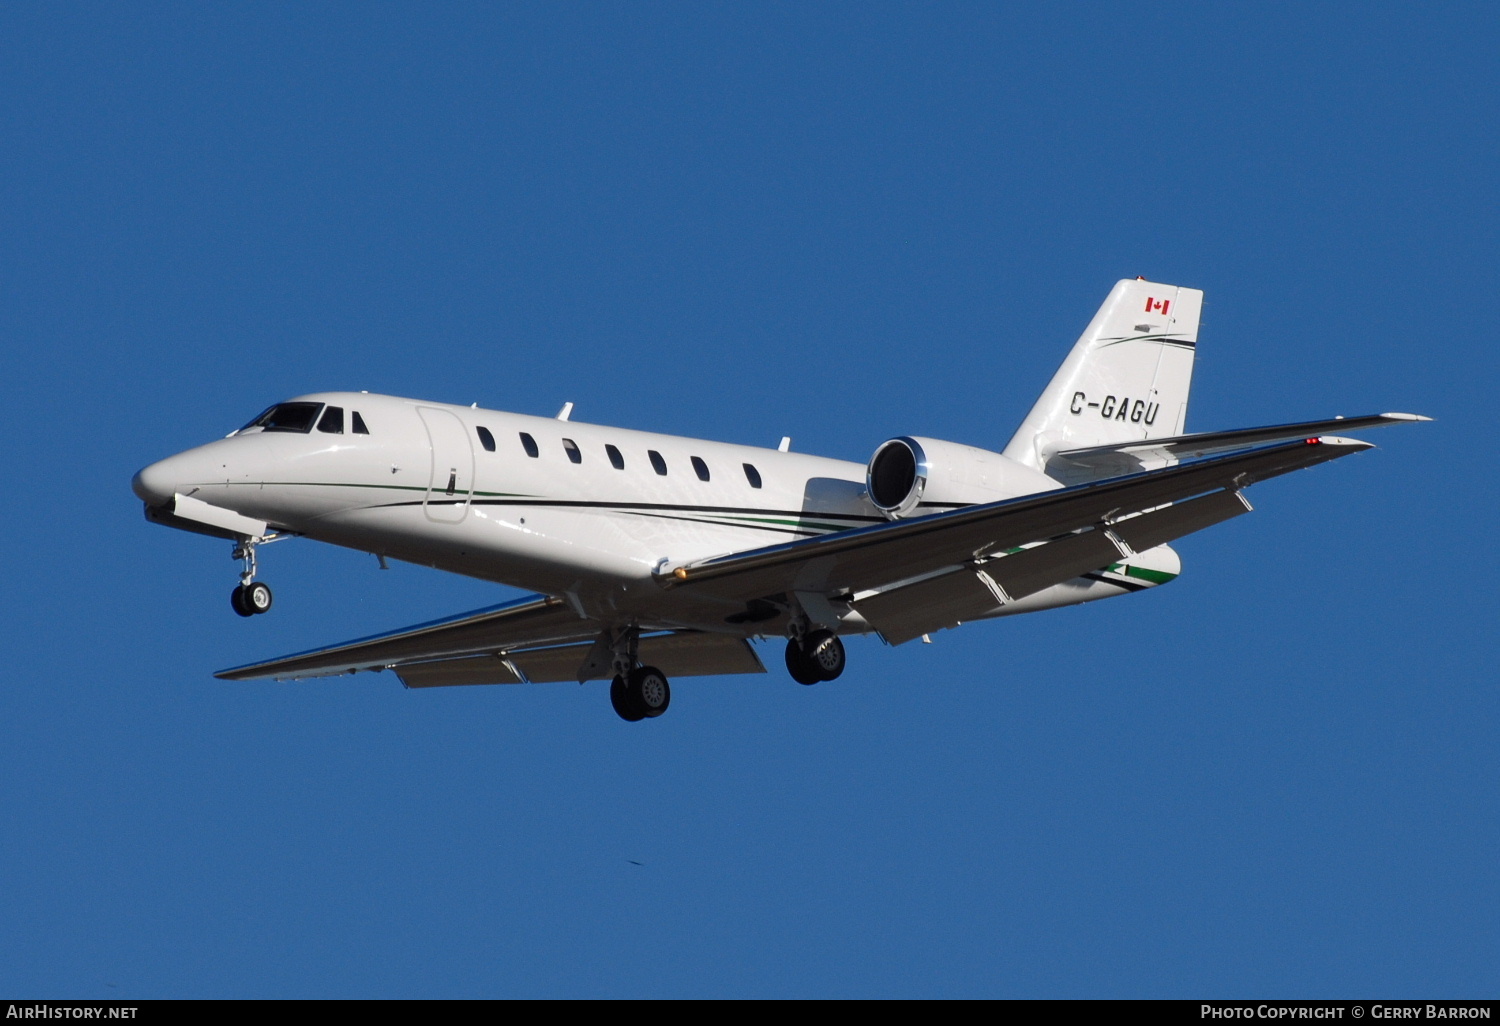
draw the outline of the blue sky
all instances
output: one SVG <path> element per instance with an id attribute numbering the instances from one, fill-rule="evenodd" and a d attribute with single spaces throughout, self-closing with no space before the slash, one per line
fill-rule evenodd
<path id="1" fill-rule="evenodd" d="M 0 9 L 0 335 L 6 355 L 5 683 L 0 698 L 0 991 L 17 996 L 1494 996 L 1500 976 L 1494 600 L 1497 20 L 1490 5 L 800 5 L 52 5 Z M 316 389 L 364 389 L 544 414 L 574 400 L 578 419 L 810 451 L 862 461 L 887 437 L 915 433 L 1000 448 L 1115 279 L 1139 275 L 1207 290 L 1190 430 L 1397 409 L 1434 415 L 1436 423 L 1371 433 L 1381 449 L 1251 489 L 1258 512 L 1180 543 L 1186 574 L 1170 586 L 1115 601 L 974 626 L 895 650 L 856 640 L 839 683 L 803 689 L 779 674 L 680 683 L 670 715 L 642 726 L 616 719 L 599 684 L 405 691 L 384 676 L 295 685 L 218 683 L 212 670 L 503 600 L 504 589 L 295 540 L 263 554 L 277 609 L 247 622 L 231 614 L 229 545 L 147 525 L 128 482 L 140 465 L 230 431 L 273 400 Z"/>

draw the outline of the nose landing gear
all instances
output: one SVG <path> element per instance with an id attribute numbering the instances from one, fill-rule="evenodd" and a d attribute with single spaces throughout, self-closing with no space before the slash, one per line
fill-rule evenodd
<path id="1" fill-rule="evenodd" d="M 249 585 L 237 585 L 232 591 L 230 601 L 235 612 L 241 616 L 246 617 L 266 612 L 271 608 L 273 597 L 270 589 L 264 582 L 254 582 Z"/>
<path id="2" fill-rule="evenodd" d="M 268 539 L 256 539 L 246 538 L 236 543 L 232 557 L 244 561 L 239 583 L 232 592 L 230 600 L 233 610 L 243 618 L 270 611 L 273 599 L 271 589 L 265 583 L 253 581 L 257 570 L 255 550 L 257 545 Z"/>

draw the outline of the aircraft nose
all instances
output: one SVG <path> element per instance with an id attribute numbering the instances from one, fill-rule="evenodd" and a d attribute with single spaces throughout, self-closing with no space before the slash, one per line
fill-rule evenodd
<path id="1" fill-rule="evenodd" d="M 169 465 L 172 460 L 163 460 L 147 466 L 136 473 L 132 480 L 132 488 L 136 495 L 150 506 L 161 506 L 171 500 L 177 489 L 174 473 Z"/>

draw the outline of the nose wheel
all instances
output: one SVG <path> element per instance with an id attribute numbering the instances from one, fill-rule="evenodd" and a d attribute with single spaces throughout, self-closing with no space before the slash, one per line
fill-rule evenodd
<path id="1" fill-rule="evenodd" d="M 269 585 L 254 580 L 257 568 L 255 549 L 261 541 L 274 539 L 252 539 L 246 538 L 236 543 L 232 557 L 243 561 L 243 568 L 240 578 L 240 584 L 233 589 L 230 599 L 233 610 L 242 617 L 248 617 L 269 611 L 274 600 Z"/>
<path id="2" fill-rule="evenodd" d="M 253 582 L 248 585 L 240 584 L 232 590 L 230 602 L 235 612 L 244 618 L 269 611 L 273 600 L 271 589 L 264 582 Z"/>

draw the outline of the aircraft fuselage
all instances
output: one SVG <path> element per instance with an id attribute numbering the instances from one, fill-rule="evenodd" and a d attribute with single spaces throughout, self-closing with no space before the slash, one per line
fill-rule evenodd
<path id="1" fill-rule="evenodd" d="M 179 494 L 311 539 L 543 593 L 563 596 L 601 621 L 720 624 L 737 610 L 685 608 L 679 598 L 668 605 L 653 576 L 661 567 L 886 522 L 887 516 L 869 500 L 864 464 L 803 454 L 366 393 L 330 392 L 301 396 L 277 407 L 316 406 L 301 430 L 254 425 L 146 467 L 132 484 L 148 507 L 168 507 Z M 971 501 L 989 501 L 1058 488 L 1057 481 L 1007 460 L 1004 474 Z M 1080 579 L 1004 609 L 1016 613 L 1121 593 L 1126 588 Z M 921 503 L 907 515 L 941 511 L 965 502 Z M 1176 574 L 1175 554 L 1158 553 L 1161 571 Z"/>

